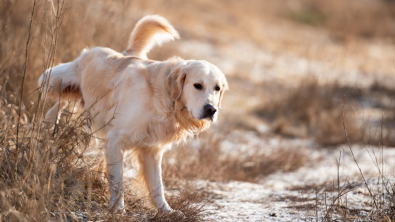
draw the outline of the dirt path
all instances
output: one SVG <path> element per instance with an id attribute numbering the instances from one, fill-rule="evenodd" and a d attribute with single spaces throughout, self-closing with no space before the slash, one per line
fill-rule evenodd
<path id="1" fill-rule="evenodd" d="M 303 151 L 312 157 L 306 165 L 293 172 L 278 172 L 261 179 L 258 183 L 234 182 L 225 183 L 200 181 L 195 182 L 198 187 L 204 187 L 213 198 L 206 206 L 207 211 L 210 215 L 206 218 L 216 221 L 313 221 L 318 217 L 320 221 L 324 218 L 327 211 L 339 191 L 337 187 L 338 169 L 340 189 L 348 193 L 338 200 L 340 205 L 347 206 L 350 212 L 360 216 L 367 215 L 372 205 L 371 199 L 360 175 L 359 170 L 352 157 L 347 146 L 342 146 L 331 149 L 319 149 L 309 146 L 309 141 L 277 141 L 283 145 L 300 144 L 293 147 L 299 149 L 299 145 L 304 143 Z M 386 175 L 393 175 L 395 167 L 395 150 L 391 149 L 381 150 L 375 147 L 352 146 L 353 152 L 372 192 L 376 193 L 381 189 L 378 185 L 378 169 L 375 163 L 377 158 L 378 167 L 383 167 Z M 383 151 L 384 162 L 381 166 L 381 151 Z M 330 214 L 335 218 L 342 218 L 337 214 Z M 263 145 L 269 141 L 262 141 Z M 336 164 L 340 160 L 339 168 Z"/>

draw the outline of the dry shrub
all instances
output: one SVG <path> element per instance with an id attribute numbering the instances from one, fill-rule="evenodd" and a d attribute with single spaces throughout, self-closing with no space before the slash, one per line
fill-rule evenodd
<path id="1" fill-rule="evenodd" d="M 379 84 L 375 82 L 369 89 L 368 93 L 370 97 L 371 105 L 373 107 L 382 110 L 380 118 L 373 124 L 371 120 L 364 129 L 363 133 L 364 139 L 364 143 L 369 145 L 386 146 L 395 147 L 395 90 Z"/>
<path id="2" fill-rule="evenodd" d="M 386 146 L 395 147 L 395 111 L 393 110 L 391 110 L 388 115 L 387 118 L 383 118 L 383 125 L 384 129 L 383 130 L 385 133 L 381 139 L 380 138 L 381 143 L 379 144 Z M 372 143 L 372 141 L 367 141 L 367 143 Z"/>
<path id="3" fill-rule="evenodd" d="M 261 148 L 257 148 L 252 147 L 253 151 L 248 154 L 237 154 L 233 151 L 227 150 L 221 147 L 221 143 L 224 139 L 217 136 L 202 136 L 200 140 L 201 145 L 198 148 L 194 148 L 190 145 L 185 146 L 181 145 L 173 149 L 166 153 L 163 166 L 164 178 L 166 185 L 170 187 L 176 185 L 180 179 L 194 180 L 199 179 L 215 181 L 226 181 L 235 180 L 240 181 L 255 182 L 268 175 L 278 171 L 293 171 L 304 165 L 308 159 L 300 149 L 286 149 L 281 147 L 269 154 Z"/>
<path id="4" fill-rule="evenodd" d="M 356 123 L 350 103 L 355 96 L 360 94 L 359 90 L 354 90 L 347 88 L 341 87 L 336 84 L 328 86 L 320 86 L 315 78 L 307 78 L 296 88 L 292 90 L 282 98 L 276 98 L 267 103 L 256 111 L 258 115 L 270 121 L 274 132 L 293 137 L 313 137 L 316 142 L 324 146 L 333 145 L 344 144 L 346 141 L 343 130 L 343 121 L 344 119 L 351 142 L 356 142 L 361 140 L 360 132 Z M 343 110 L 343 103 L 345 105 Z"/>
<path id="5" fill-rule="evenodd" d="M 99 187 L 103 193 L 103 178 L 95 172 L 93 164 L 88 164 L 82 154 L 89 144 L 90 135 L 83 131 L 87 123 L 87 118 L 82 116 L 64 125 L 57 125 L 56 129 L 43 123 L 29 121 L 19 126 L 19 138 L 17 138 L 17 118 L 11 114 L 16 112 L 17 106 L 8 106 L 3 99 L 0 105 L 5 117 L 0 121 L 1 132 L 0 137 L 0 188 L 0 193 L 2 201 L 0 207 L 2 213 L 0 217 L 6 221 L 22 220 L 31 221 L 46 221 L 52 218 L 65 219 L 69 218 L 73 211 L 86 210 L 90 208 L 87 200 L 92 198 L 91 191 Z"/>

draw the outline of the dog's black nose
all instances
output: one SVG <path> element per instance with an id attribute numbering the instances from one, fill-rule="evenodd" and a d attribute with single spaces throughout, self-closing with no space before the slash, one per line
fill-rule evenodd
<path id="1" fill-rule="evenodd" d="M 211 105 L 208 104 L 204 106 L 204 110 L 206 115 L 210 117 L 214 115 L 217 110 Z"/>

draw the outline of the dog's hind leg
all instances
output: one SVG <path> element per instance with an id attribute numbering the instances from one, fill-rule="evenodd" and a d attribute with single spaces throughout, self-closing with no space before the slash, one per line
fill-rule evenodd
<path id="1" fill-rule="evenodd" d="M 46 113 L 45 118 L 46 121 L 50 121 L 55 120 L 57 123 L 60 117 L 61 113 L 61 112 L 68 104 L 69 103 L 65 100 L 60 100 Z"/>

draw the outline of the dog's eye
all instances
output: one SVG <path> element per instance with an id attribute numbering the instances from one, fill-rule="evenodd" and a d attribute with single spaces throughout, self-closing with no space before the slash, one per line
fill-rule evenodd
<path id="1" fill-rule="evenodd" d="M 222 90 L 221 89 L 219 86 L 215 86 L 215 90 L 218 91 Z"/>
<path id="2" fill-rule="evenodd" d="M 194 87 L 198 90 L 201 90 L 203 87 L 201 84 L 197 83 L 195 85 L 194 83 Z"/>

